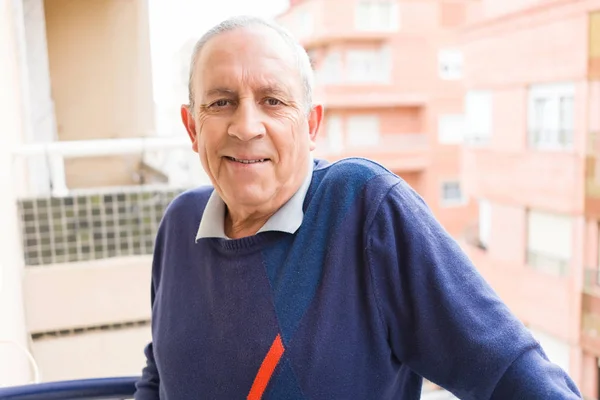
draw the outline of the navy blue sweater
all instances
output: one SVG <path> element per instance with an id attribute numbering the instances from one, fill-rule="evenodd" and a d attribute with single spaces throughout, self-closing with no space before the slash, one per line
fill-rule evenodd
<path id="1" fill-rule="evenodd" d="M 360 159 L 350 159 L 331 164 L 316 160 L 312 181 L 304 203 L 305 218 L 297 233 L 267 232 L 236 240 L 210 238 L 194 241 L 197 228 L 212 188 L 202 188 L 186 192 L 173 201 L 166 212 L 156 239 L 152 278 L 153 341 L 146 349 L 147 362 L 135 396 L 137 400 L 246 399 L 419 399 L 423 376 L 447 389 L 461 399 L 534 400 L 580 399 L 579 392 L 568 376 L 558 367 L 550 363 L 538 344 L 489 287 L 451 237 L 441 227 L 420 197 L 402 180 L 376 163 Z"/>

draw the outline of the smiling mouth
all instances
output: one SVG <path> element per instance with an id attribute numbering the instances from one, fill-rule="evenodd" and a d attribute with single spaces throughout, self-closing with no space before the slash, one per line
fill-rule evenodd
<path id="1" fill-rule="evenodd" d="M 229 159 L 228 160 L 244 164 L 249 164 L 260 163 L 268 161 L 270 161 L 271 160 L 267 158 L 261 159 L 237 159 L 233 157 L 226 156 L 225 158 Z"/>

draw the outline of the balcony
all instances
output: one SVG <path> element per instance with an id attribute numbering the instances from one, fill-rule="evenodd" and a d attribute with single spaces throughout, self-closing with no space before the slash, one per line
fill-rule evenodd
<path id="1" fill-rule="evenodd" d="M 600 152 L 594 147 L 588 146 L 588 148 L 585 160 L 585 213 L 589 218 L 600 219 Z M 589 135 L 594 139 L 594 143 L 597 142 L 597 133 L 594 132 Z"/>
<path id="2" fill-rule="evenodd" d="M 114 378 L 107 378 L 53 382 L 4 388 L 0 388 L 0 398 L 8 400 L 116 400 L 118 399 L 123 400 L 133 398 L 135 390 L 135 383 L 139 377 L 116 377 Z"/>
<path id="3" fill-rule="evenodd" d="M 306 49 L 311 49 L 343 43 L 377 43 L 387 40 L 397 29 L 399 24 L 398 17 L 398 5 L 395 1 L 389 2 L 377 2 L 373 4 L 354 4 L 350 6 L 346 0 L 332 0 L 328 1 L 310 0 L 292 7 L 283 15 L 279 19 L 282 24 L 292 31 Z"/>
<path id="4" fill-rule="evenodd" d="M 600 79 L 600 57 L 590 57 L 588 61 L 588 72 L 589 78 L 594 79 Z"/>
<path id="5" fill-rule="evenodd" d="M 305 49 L 310 50 L 321 47 L 351 43 L 352 44 L 373 45 L 377 45 L 389 40 L 393 32 L 383 30 L 377 31 L 359 31 L 345 28 L 347 29 L 333 30 L 321 30 L 303 38 L 300 41 L 302 45 Z"/>
<path id="6" fill-rule="evenodd" d="M 588 53 L 589 51 L 588 64 L 588 76 L 592 79 L 600 79 L 600 10 L 589 14 L 589 46 Z"/>
<path id="7" fill-rule="evenodd" d="M 362 145 L 346 145 L 336 146 L 323 142 L 317 144 L 316 155 L 333 162 L 343 158 L 354 157 L 366 157 L 378 162 L 385 166 L 392 171 L 420 171 L 428 167 L 430 163 L 430 159 L 428 137 L 426 134 L 386 134 L 380 136 L 368 144 Z"/>
<path id="8" fill-rule="evenodd" d="M 600 266 L 595 268 L 586 268 L 584 271 L 584 280 L 583 287 L 584 293 L 600 297 Z"/>
<path id="9" fill-rule="evenodd" d="M 462 163 L 463 176 L 468 192 L 477 197 L 488 198 L 506 204 L 527 204 L 532 208 L 549 209 L 562 213 L 579 213 L 583 212 L 584 195 L 583 188 L 585 163 L 581 156 L 572 152 L 559 152 L 541 151 L 530 149 L 502 149 L 497 146 L 486 147 L 482 146 L 465 146 L 463 150 Z"/>
<path id="10" fill-rule="evenodd" d="M 422 107 L 427 103 L 428 97 L 424 95 L 399 93 L 395 86 L 383 84 L 351 84 L 345 83 L 342 85 L 324 85 L 320 90 L 318 99 L 329 109 L 346 109 L 350 110 L 355 109 L 376 108 L 413 107 Z"/>
<path id="11" fill-rule="evenodd" d="M 25 145 L 14 152 L 17 212 L 25 266 L 23 277 L 23 300 L 28 333 L 32 339 L 29 349 L 45 380 L 80 379 L 113 374 L 126 375 L 138 371 L 143 362 L 142 348 L 150 339 L 148 296 L 151 260 L 156 233 L 165 208 L 182 190 L 207 183 L 197 157 L 189 148 L 189 140 L 183 136 L 176 138 L 159 137 L 97 140 Z M 117 155 L 130 155 L 141 163 L 135 167 L 140 173 L 138 184 L 115 187 L 70 187 L 65 177 L 64 163 L 74 158 L 81 159 Z M 30 159 L 47 160 L 48 169 L 43 175 L 50 178 L 44 191 L 20 176 L 36 177 L 38 169 L 30 168 Z M 164 178 L 153 182 L 141 173 L 142 168 L 152 169 L 153 173 Z M 86 359 L 98 360 L 94 365 L 87 366 Z M 38 398 L 53 398 L 41 393 Z"/>
<path id="12" fill-rule="evenodd" d="M 600 353 L 600 268 L 596 267 L 584 269 L 584 276 L 582 300 L 581 343 L 583 348 L 596 354 Z"/>
<path id="13" fill-rule="evenodd" d="M 466 244 L 481 250 L 486 250 L 487 248 L 486 244 L 482 242 L 480 232 L 480 228 L 478 223 L 476 224 L 472 224 L 467 226 L 465 230 L 462 238 Z"/>
<path id="14" fill-rule="evenodd" d="M 565 276 L 568 272 L 570 260 L 553 255 L 544 253 L 538 251 L 528 250 L 526 264 L 530 268 L 557 276 Z"/>
<path id="15" fill-rule="evenodd" d="M 532 149 L 541 150 L 569 151 L 573 149 L 573 138 L 574 134 L 573 130 L 563 129 L 559 130 L 541 129 L 534 129 L 529 132 L 529 144 Z"/>
<path id="16" fill-rule="evenodd" d="M 0 388 L 0 398 L 9 400 L 118 400 L 132 399 L 135 392 L 135 384 L 139 377 L 116 377 L 112 378 L 77 380 L 54 382 L 13 387 L 4 388 Z M 457 398 L 447 391 L 438 389 L 431 389 L 424 387 L 421 396 L 421 400 L 456 400 Z"/>
<path id="17" fill-rule="evenodd" d="M 188 137 L 180 137 L 149 137 L 118 139 L 83 140 L 69 141 L 60 141 L 45 143 L 36 143 L 24 145 L 14 151 L 15 162 L 21 162 L 31 160 L 45 161 L 49 169 L 50 178 L 49 179 L 52 190 L 51 195 L 57 197 L 63 197 L 69 193 L 74 193 L 66 187 L 65 162 L 72 159 L 76 159 L 122 155 L 140 155 L 142 160 L 136 172 L 138 176 L 137 180 L 141 184 L 149 183 L 143 176 L 143 170 L 153 170 L 156 174 L 163 176 L 162 182 L 167 181 L 172 185 L 191 185 L 198 177 L 191 173 L 191 162 L 197 161 L 196 157 L 189 157 L 193 154 L 188 151 L 190 145 Z M 178 151 L 187 151 L 178 163 L 172 162 L 174 157 L 167 157 Z M 30 194 L 21 192 L 20 196 Z"/>
<path id="18" fill-rule="evenodd" d="M 192 158 L 176 157 L 178 164 L 170 164 L 169 153 L 190 147 L 187 138 L 141 138 L 131 139 L 97 140 L 26 145 L 18 149 L 15 154 L 15 160 L 31 157 L 42 156 L 49 160 L 52 193 L 46 194 L 33 194 L 21 191 L 18 201 L 18 210 L 20 218 L 25 262 L 26 266 L 34 266 L 102 259 L 112 257 L 137 256 L 151 253 L 156 232 L 165 207 L 184 189 L 200 183 L 203 179 L 195 179 L 192 172 L 201 170 L 193 153 L 188 150 Z M 143 180 L 137 185 L 124 187 L 104 188 L 70 189 L 66 185 L 64 165 L 65 159 L 92 157 L 117 154 L 142 154 L 146 165 L 150 165 L 168 179 L 167 183 L 147 184 Z"/>

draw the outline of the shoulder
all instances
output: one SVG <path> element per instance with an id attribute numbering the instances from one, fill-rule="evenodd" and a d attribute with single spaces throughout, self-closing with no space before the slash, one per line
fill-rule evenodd
<path id="1" fill-rule="evenodd" d="M 403 179 L 379 163 L 365 158 L 348 158 L 327 165 L 315 171 L 323 174 L 318 184 L 327 188 L 337 197 L 344 197 L 343 194 L 353 192 L 355 200 L 358 196 L 365 207 L 364 208 L 367 226 L 371 226 L 375 220 L 388 224 L 393 220 L 396 224 L 417 218 L 419 223 L 430 222 L 432 218 L 431 211 L 421 196 Z"/>
<path id="2" fill-rule="evenodd" d="M 319 163 L 315 171 L 322 174 L 324 178 L 332 180 L 349 179 L 354 182 L 366 181 L 377 175 L 393 175 L 393 173 L 377 162 L 365 158 L 355 157 L 350 158 L 345 158 L 332 163 L 323 165 Z"/>
<path id="3" fill-rule="evenodd" d="M 320 211 L 327 206 L 329 213 L 340 214 L 344 219 L 348 216 L 347 212 L 358 215 L 368 226 L 376 215 L 381 206 L 391 196 L 396 196 L 412 189 L 398 176 L 377 162 L 362 158 L 348 158 L 329 164 L 318 162 L 314 171 L 313 180 L 308 196 L 308 209 L 312 206 Z"/>
<path id="4" fill-rule="evenodd" d="M 399 177 L 377 162 L 364 158 L 352 157 L 354 158 L 347 158 L 322 166 L 319 164 L 315 170 L 315 177 L 320 186 L 324 186 L 333 190 L 347 189 L 352 189 L 352 191 L 366 189 L 369 185 L 376 184 L 381 187 L 382 185 L 388 188 L 401 181 Z"/>
<path id="5" fill-rule="evenodd" d="M 338 196 L 347 193 L 359 194 L 363 197 L 371 201 L 382 200 L 392 189 L 396 190 L 410 190 L 410 188 L 400 177 L 382 165 L 376 162 L 365 158 L 354 157 L 352 158 L 347 158 L 328 164 L 317 164 L 314 174 L 315 182 L 318 187 L 334 193 Z"/>
<path id="6" fill-rule="evenodd" d="M 214 189 L 212 186 L 203 186 L 193 189 L 187 190 L 175 197 L 165 210 L 163 217 L 163 224 L 173 222 L 195 221 L 200 219 L 203 213 L 209 198 Z"/>

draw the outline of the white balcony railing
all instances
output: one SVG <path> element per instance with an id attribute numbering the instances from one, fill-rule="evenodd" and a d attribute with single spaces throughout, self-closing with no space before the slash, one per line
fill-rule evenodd
<path id="1" fill-rule="evenodd" d="M 546 272 L 554 275 L 561 276 L 567 276 L 570 260 L 556 255 L 544 253 L 532 250 L 528 250 L 526 254 L 527 258 L 527 265 L 532 268 L 537 270 Z"/>
<path id="2" fill-rule="evenodd" d="M 138 154 L 142 156 L 145 163 L 165 173 L 169 178 L 169 183 L 181 186 L 192 186 L 194 181 L 205 180 L 197 158 L 191 150 L 190 139 L 182 135 L 181 137 L 151 137 L 131 138 L 67 141 L 27 144 L 17 148 L 14 152 L 15 159 L 20 160 L 41 156 L 46 158 L 52 185 L 51 195 L 55 197 L 67 196 L 70 192 L 66 183 L 64 161 L 70 158 L 82 158 L 108 156 L 131 155 Z M 171 157 L 165 156 L 180 151 L 184 154 L 178 157 Z M 194 170 L 201 176 L 194 176 Z M 37 171 L 29 171 L 33 174 Z"/>
<path id="3" fill-rule="evenodd" d="M 567 150 L 572 148 L 574 131 L 565 129 L 559 130 L 537 129 L 535 130 L 530 130 L 529 135 L 530 147 L 539 150 Z"/>

